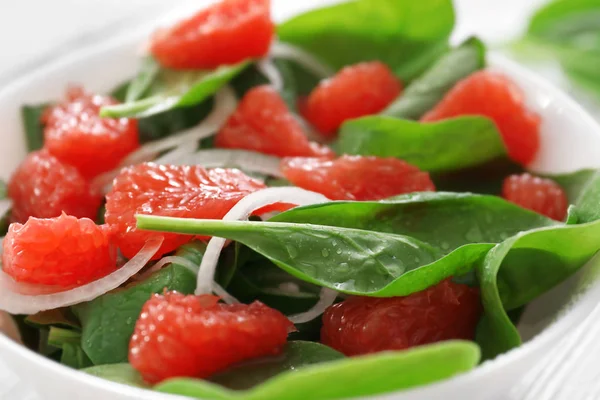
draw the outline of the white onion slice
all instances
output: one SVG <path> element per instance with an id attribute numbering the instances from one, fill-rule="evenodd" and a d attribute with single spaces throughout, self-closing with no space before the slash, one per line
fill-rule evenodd
<path id="1" fill-rule="evenodd" d="M 0 219 L 4 217 L 5 215 L 9 210 L 12 206 L 12 201 L 9 199 L 2 199 L 4 200 L 0 200 Z"/>
<path id="2" fill-rule="evenodd" d="M 213 109 L 206 119 L 202 121 L 199 125 L 174 135 L 169 136 L 162 139 L 150 142 L 144 145 L 124 159 L 121 164 L 122 166 L 131 165 L 152 160 L 161 152 L 170 148 L 177 147 L 183 144 L 189 144 L 214 135 L 225 123 L 228 118 L 235 110 L 237 106 L 237 101 L 234 90 L 228 86 L 224 86 L 215 96 L 215 101 Z"/>
<path id="3" fill-rule="evenodd" d="M 185 143 L 181 145 L 166 153 L 152 162 L 159 164 L 167 165 L 169 164 L 173 165 L 178 164 L 181 159 L 190 155 L 196 152 L 195 147 Z"/>
<path id="4" fill-rule="evenodd" d="M 267 188 L 250 194 L 237 203 L 222 219 L 228 221 L 246 220 L 254 211 L 265 206 L 281 202 L 294 204 L 302 206 L 327 202 L 330 200 L 321 194 L 295 187 L 277 187 L 273 188 Z M 209 242 L 201 263 L 198 274 L 196 292 L 197 295 L 211 293 L 215 288 L 214 277 L 220 254 L 226 242 L 224 238 L 212 237 Z"/>
<path id="5" fill-rule="evenodd" d="M 113 179 L 119 174 L 122 168 L 144 162 L 151 161 L 156 158 L 159 153 L 172 148 L 186 146 L 193 150 L 196 148 L 195 143 L 202 139 L 215 135 L 219 129 L 223 126 L 229 117 L 235 110 L 237 106 L 237 101 L 234 90 L 228 86 L 224 86 L 215 96 L 215 101 L 213 109 L 209 115 L 198 125 L 175 135 L 168 136 L 162 139 L 150 142 L 144 145 L 137 150 L 127 156 L 116 169 L 103 174 L 94 179 L 92 183 L 93 187 L 100 188 L 105 194 L 111 189 Z"/>
<path id="6" fill-rule="evenodd" d="M 259 72 L 267 78 L 271 85 L 276 91 L 281 92 L 284 87 L 284 81 L 279 71 L 275 65 L 271 60 L 267 58 L 268 59 L 262 59 L 255 64 Z"/>
<path id="7" fill-rule="evenodd" d="M 17 293 L 9 289 L 14 282 L 11 277 L 0 271 L 0 310 L 15 314 L 34 314 L 46 310 L 64 307 L 92 300 L 107 292 L 116 288 L 123 284 L 132 276 L 140 271 L 157 252 L 163 241 L 162 237 L 149 239 L 139 252 L 123 266 L 114 272 L 100 279 L 76 288 L 52 294 L 28 295 Z"/>
<path id="8" fill-rule="evenodd" d="M 168 256 L 164 257 L 151 267 L 142 273 L 136 275 L 132 277 L 132 280 L 138 281 L 142 281 L 148 278 L 154 273 L 159 271 L 168 264 L 177 264 L 187 269 L 195 275 L 196 275 L 198 270 L 198 266 L 191 261 L 183 257 L 177 256 Z"/>
<path id="9" fill-rule="evenodd" d="M 236 167 L 245 171 L 258 173 L 280 178 L 283 176 L 280 170 L 280 158 L 256 152 L 241 150 L 210 149 L 208 150 L 201 150 L 185 156 L 181 156 L 178 161 L 171 163 L 175 165 L 200 165 L 206 168 L 215 168 Z"/>
<path id="10" fill-rule="evenodd" d="M 271 57 L 291 60 L 296 62 L 320 78 L 327 78 L 334 74 L 334 70 L 319 60 L 314 56 L 308 52 L 298 47 L 282 42 L 274 42 L 271 47 L 270 52 Z"/>
<path id="11" fill-rule="evenodd" d="M 309 322 L 323 314 L 327 308 L 331 306 L 335 301 L 338 294 L 337 291 L 327 288 L 323 287 L 320 292 L 320 298 L 318 302 L 310 309 L 305 312 L 296 314 L 288 317 L 291 322 L 295 324 Z"/>

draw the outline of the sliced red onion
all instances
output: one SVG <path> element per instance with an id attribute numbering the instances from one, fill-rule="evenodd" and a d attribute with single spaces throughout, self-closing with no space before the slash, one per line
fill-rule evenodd
<path id="1" fill-rule="evenodd" d="M 323 314 L 327 308 L 334 304 L 337 297 L 337 291 L 327 288 L 323 287 L 320 292 L 320 298 L 316 304 L 310 309 L 305 312 L 296 314 L 288 317 L 290 321 L 295 324 L 309 322 Z"/>
<path id="2" fill-rule="evenodd" d="M 276 91 L 281 92 L 284 87 L 284 81 L 279 71 L 275 65 L 270 59 L 266 58 L 261 60 L 256 63 L 256 66 L 259 72 L 267 78 L 271 85 Z"/>
<path id="3" fill-rule="evenodd" d="M 270 57 L 285 59 L 293 61 L 299 64 L 320 78 L 324 79 L 334 74 L 334 70 L 322 62 L 313 55 L 306 51 L 298 47 L 282 42 L 274 42 L 271 47 L 270 52 Z"/>
<path id="4" fill-rule="evenodd" d="M 121 285 L 145 266 L 159 249 L 163 241 L 162 236 L 148 240 L 139 252 L 123 266 L 114 272 L 98 280 L 72 289 L 50 294 L 29 294 L 25 295 L 12 290 L 15 283 L 11 277 L 0 271 L 0 310 L 13 314 L 34 314 L 41 311 L 69 306 L 92 300 Z M 41 289 L 45 288 L 40 285 Z"/>
<path id="5" fill-rule="evenodd" d="M 274 188 L 267 188 L 250 194 L 237 203 L 222 219 L 226 221 L 246 220 L 256 210 L 268 205 L 282 202 L 303 206 L 327 202 L 330 200 L 321 194 L 295 187 L 276 187 Z M 198 274 L 197 285 L 195 293 L 199 295 L 213 292 L 215 287 L 214 278 L 215 272 L 221 252 L 226 242 L 224 238 L 212 237 L 209 242 L 201 263 Z"/>
<path id="6" fill-rule="evenodd" d="M 172 163 L 175 165 L 200 165 L 206 168 L 215 168 L 236 167 L 242 170 L 280 178 L 283 177 L 280 170 L 280 158 L 256 152 L 241 150 L 212 149 L 208 150 L 201 150 L 189 155 L 181 156 L 177 161 Z"/>

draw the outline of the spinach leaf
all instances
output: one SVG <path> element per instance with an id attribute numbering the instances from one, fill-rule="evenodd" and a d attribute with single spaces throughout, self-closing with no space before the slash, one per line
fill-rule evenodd
<path id="1" fill-rule="evenodd" d="M 49 310 L 40 312 L 36 314 L 27 316 L 24 321 L 32 326 L 37 327 L 52 325 L 60 327 L 65 327 L 69 328 L 80 329 L 80 325 L 76 318 L 69 309 L 65 308 Z"/>
<path id="2" fill-rule="evenodd" d="M 206 399 L 231 400 L 273 400 L 277 399 L 298 400 L 308 399 L 325 400 L 376 395 L 415 387 L 442 380 L 470 370 L 477 365 L 479 358 L 479 350 L 474 343 L 460 341 L 450 341 L 432 345 L 419 347 L 404 351 L 383 353 L 372 355 L 350 358 L 304 367 L 295 371 L 285 372 L 248 391 L 238 392 L 224 389 L 204 381 L 184 379 L 168 381 L 153 388 L 161 392 Z"/>
<path id="3" fill-rule="evenodd" d="M 62 347 L 62 352 L 60 360 L 61 364 L 66 365 L 72 368 L 77 369 L 81 369 L 89 367 L 93 365 L 93 364 L 81 347 L 81 344 L 65 343 Z"/>
<path id="4" fill-rule="evenodd" d="M 246 264 L 235 274 L 228 289 L 231 294 L 242 302 L 247 303 L 257 300 L 287 315 L 299 313 L 311 308 L 319 299 L 320 287 L 303 281 L 277 267 L 264 257 L 262 260 Z M 297 288 L 297 291 L 288 290 L 289 287 Z"/>
<path id="5" fill-rule="evenodd" d="M 584 32 L 595 31 L 600 30 L 600 1 L 596 0 L 555 0 L 540 8 L 532 18 L 528 30 L 528 34 L 559 39 Z"/>
<path id="6" fill-rule="evenodd" d="M 495 244 L 521 231 L 544 226 L 553 226 L 556 222 L 495 197 L 448 193 L 423 193 L 381 202 L 336 202 L 297 208 L 281 214 L 268 222 L 235 222 L 168 218 L 138 215 L 138 228 L 192 234 L 215 235 L 238 241 L 262 255 L 287 272 L 307 282 L 352 294 L 387 297 L 405 295 L 422 290 L 450 276 L 462 275 L 470 271 Z"/>
<path id="7" fill-rule="evenodd" d="M 48 106 L 48 104 L 42 104 L 38 105 L 26 105 L 21 108 L 21 113 L 27 144 L 28 151 L 33 151 L 41 149 L 43 147 L 44 137 L 43 129 L 44 129 L 41 119 L 43 113 Z"/>
<path id="8" fill-rule="evenodd" d="M 569 219 L 573 218 L 578 223 L 583 223 L 595 221 L 600 219 L 600 171 L 597 171 L 590 179 L 583 189 L 573 208 L 569 211 Z"/>
<path id="9" fill-rule="evenodd" d="M 588 261 L 600 248 L 600 221 L 581 225 L 566 225 L 542 228 L 518 234 L 498 245 L 488 253 L 484 261 L 478 268 L 482 298 L 485 314 L 478 328 L 477 340 L 481 347 L 484 358 L 489 359 L 520 345 L 520 338 L 506 311 L 519 308 L 566 279 Z"/>
<path id="10" fill-rule="evenodd" d="M 129 86 L 131 83 L 131 81 L 125 81 L 113 89 L 111 90 L 110 95 L 112 97 L 116 100 L 122 103 L 123 102 L 125 101 L 126 96 Z"/>
<path id="11" fill-rule="evenodd" d="M 233 367 L 224 372 L 211 377 L 209 380 L 229 389 L 240 390 L 249 389 L 258 385 L 270 378 L 287 371 L 293 371 L 310 365 L 344 358 L 344 355 L 333 349 L 319 343 L 300 341 L 291 341 L 286 344 L 282 354 L 278 356 L 261 358 L 244 363 Z"/>
<path id="12" fill-rule="evenodd" d="M 480 243 L 499 243 L 519 232 L 539 227 L 556 225 L 557 223 L 543 216 L 521 208 L 498 197 L 470 194 L 435 192 L 399 196 L 392 199 L 377 202 L 373 201 L 357 202 L 345 201 L 333 202 L 295 208 L 275 216 L 269 221 L 325 225 L 398 234 L 412 237 L 436 247 L 442 254 L 447 254 L 467 244 Z"/>
<path id="13" fill-rule="evenodd" d="M 494 122 L 484 117 L 460 117 L 434 123 L 423 123 L 383 116 L 372 116 L 349 121 L 342 126 L 337 145 L 338 153 L 357 155 L 372 155 L 382 157 L 395 157 L 406 161 L 426 171 L 435 172 L 444 172 L 457 170 L 481 164 L 506 154 L 505 147 Z"/>
<path id="14" fill-rule="evenodd" d="M 82 326 L 82 347 L 95 365 L 119 363 L 127 361 L 128 347 L 130 338 L 133 333 L 135 323 L 144 304 L 153 293 L 161 293 L 165 288 L 187 294 L 192 294 L 196 286 L 196 275 L 181 265 L 173 264 L 151 275 L 147 280 L 108 293 L 90 302 L 74 306 L 73 310 L 80 319 Z M 199 263 L 205 247 L 201 241 L 181 247 L 175 254 Z"/>
<path id="15" fill-rule="evenodd" d="M 600 11 L 600 2 L 596 0 L 556 0 L 544 6 L 532 17 L 527 33 L 520 41 L 516 43 L 515 49 L 520 50 L 522 55 L 526 57 L 533 55 L 554 59 L 558 59 L 567 75 L 582 88 L 600 96 L 600 70 L 596 67 L 600 61 Z"/>
<path id="16" fill-rule="evenodd" d="M 569 202 L 572 204 L 576 203 L 583 191 L 588 186 L 593 176 L 599 171 L 592 169 L 586 169 L 578 171 L 572 173 L 556 175 L 546 175 L 545 177 L 552 179 L 562 187 L 567 195 Z"/>
<path id="17" fill-rule="evenodd" d="M 362 61 L 380 60 L 388 65 L 403 82 L 408 82 L 420 75 L 448 48 L 448 39 L 454 26 L 454 12 L 451 0 L 423 0 L 416 2 L 412 0 L 357 0 L 310 11 L 285 22 L 278 27 L 279 39 L 307 50 L 323 61 L 336 69 Z"/>
<path id="18" fill-rule="evenodd" d="M 5 199 L 6 199 L 8 195 L 7 192 L 7 184 L 2 180 L 0 180 L 0 200 Z"/>
<path id="19" fill-rule="evenodd" d="M 141 142 L 143 143 L 159 139 L 195 126 L 208 116 L 213 107 L 213 103 L 212 99 L 209 99 L 196 105 L 191 106 L 174 108 L 151 116 L 140 118 L 138 121 L 138 128 Z"/>
<path id="20" fill-rule="evenodd" d="M 247 61 L 231 66 L 222 66 L 213 71 L 194 71 L 160 70 L 150 88 L 147 89 L 149 97 L 126 103 L 102 108 L 100 115 L 104 117 L 111 117 L 116 118 L 127 117 L 142 118 L 162 113 L 176 108 L 197 105 L 210 97 L 233 78 L 249 65 Z"/>
<path id="21" fill-rule="evenodd" d="M 81 344 L 81 333 L 76 331 L 51 326 L 47 340 L 47 344 L 51 347 L 62 349 L 60 360 L 61 363 L 76 369 L 84 368 L 93 365 L 82 349 Z"/>
<path id="22" fill-rule="evenodd" d="M 143 59 L 141 69 L 128 86 L 124 100 L 124 102 L 128 103 L 136 101 L 144 97 L 158 77 L 161 69 L 159 65 L 152 56 L 147 56 Z"/>
<path id="23" fill-rule="evenodd" d="M 438 191 L 463 192 L 473 192 L 481 194 L 501 195 L 503 183 L 506 177 L 513 174 L 520 174 L 525 172 L 522 166 L 518 165 L 507 157 L 501 157 L 480 165 L 456 171 L 432 174 L 432 178 Z"/>
<path id="24" fill-rule="evenodd" d="M 81 370 L 82 372 L 114 382 L 142 388 L 147 388 L 150 386 L 145 383 L 138 372 L 128 363 L 122 363 L 118 364 L 111 364 L 95 366 Z"/>
<path id="25" fill-rule="evenodd" d="M 438 251 L 426 243 L 405 236 L 353 229 L 303 224 L 267 222 L 179 219 L 147 216 L 138 216 L 138 228 L 225 237 L 240 242 L 261 254 L 291 274 L 309 282 L 319 285 L 331 285 L 339 290 L 351 293 L 359 293 L 376 291 L 404 273 L 424 264 L 429 264 L 437 257 Z"/>
<path id="26" fill-rule="evenodd" d="M 400 97 L 385 110 L 381 114 L 393 117 L 409 119 L 418 119 L 434 107 L 455 84 L 459 81 L 485 66 L 485 46 L 478 38 L 471 38 L 461 45 L 441 57 L 421 76 L 413 81 L 404 91 Z"/>

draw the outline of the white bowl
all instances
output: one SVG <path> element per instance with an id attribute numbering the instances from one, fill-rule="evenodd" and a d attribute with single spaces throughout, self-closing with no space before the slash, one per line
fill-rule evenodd
<path id="1" fill-rule="evenodd" d="M 106 92 L 135 73 L 139 62 L 138 49 L 150 30 L 142 29 L 127 36 L 75 52 L 19 80 L 0 90 L 0 162 L 0 178 L 6 179 L 27 153 L 18 109 L 22 104 L 42 102 L 62 97 L 67 83 L 80 83 L 92 91 Z M 507 388 L 511 388 L 561 338 L 588 315 L 600 298 L 600 286 L 594 286 L 575 303 L 571 304 L 578 277 L 576 276 L 541 299 L 535 301 L 520 328 L 527 337 L 536 336 L 522 346 L 483 365 L 471 372 L 440 383 L 413 390 L 377 397 L 381 399 L 436 400 L 470 397 L 483 400 L 507 398 Z M 498 55 L 492 55 L 487 58 L 491 69 L 503 72 L 513 78 L 525 92 L 528 104 L 542 116 L 542 144 L 539 156 L 532 165 L 539 172 L 570 172 L 581 168 L 600 167 L 600 128 L 580 106 L 549 84 L 523 68 Z M 63 366 L 36 354 L 0 335 L 0 399 L 87 399 L 91 400 L 168 399 L 179 397 L 160 394 L 105 381 Z M 564 314 L 539 335 L 534 336 L 560 314 Z M 565 314 L 561 311 L 567 303 L 572 305 Z"/>

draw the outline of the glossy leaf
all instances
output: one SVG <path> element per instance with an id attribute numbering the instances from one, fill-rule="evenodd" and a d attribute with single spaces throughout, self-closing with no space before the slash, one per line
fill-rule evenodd
<path id="1" fill-rule="evenodd" d="M 414 79 L 429 67 L 448 48 L 448 39 L 454 26 L 454 13 L 451 0 L 423 0 L 416 2 L 412 0 L 357 0 L 313 10 L 295 17 L 279 26 L 278 31 L 279 39 L 303 48 L 336 69 L 362 61 L 380 60 L 388 65 L 405 82 Z"/>
<path id="2" fill-rule="evenodd" d="M 242 400 L 302 400 L 306 399 L 323 400 L 363 397 L 403 390 L 442 380 L 470 370 L 476 366 L 479 360 L 479 350 L 474 343 L 460 341 L 450 341 L 427 346 L 417 347 L 410 350 L 395 352 L 386 352 L 378 354 L 344 359 L 305 367 L 298 370 L 283 373 L 248 391 L 238 392 L 227 390 L 200 380 L 171 380 L 155 387 L 156 391 L 210 400 L 214 399 L 225 400 L 235 399 Z"/>
<path id="3" fill-rule="evenodd" d="M 311 365 L 341 359 L 345 356 L 339 352 L 319 343 L 300 341 L 292 341 L 287 343 L 281 355 L 273 357 L 267 357 L 250 361 L 231 368 L 226 371 L 211 377 L 209 380 L 229 389 L 239 390 L 243 390 L 252 388 L 275 376 L 288 371 L 295 371 L 301 368 Z"/>
<path id="4" fill-rule="evenodd" d="M 7 183 L 2 180 L 0 180 L 0 200 L 7 198 Z"/>
<path id="5" fill-rule="evenodd" d="M 556 175 L 548 175 L 544 176 L 553 180 L 561 186 L 566 193 L 569 201 L 572 204 L 576 203 L 583 191 L 590 182 L 592 178 L 597 172 L 597 170 L 591 169 L 585 169 L 573 173 Z"/>
<path id="6" fill-rule="evenodd" d="M 196 282 L 196 275 L 183 266 L 174 264 L 166 267 L 155 273 L 146 280 L 108 293 L 90 302 L 74 306 L 73 310 L 79 316 L 82 326 L 82 346 L 86 353 L 96 365 L 118 363 L 127 361 L 128 349 L 130 338 L 133 333 L 135 324 L 143 305 L 153 293 L 162 293 L 163 289 L 176 290 L 185 294 L 191 294 L 195 290 Z M 199 264 L 206 245 L 199 242 L 200 247 L 196 249 L 193 245 L 186 245 L 177 251 L 176 255 L 183 256 Z"/>
<path id="7" fill-rule="evenodd" d="M 429 245 L 408 237 L 371 231 L 314 225 L 267 222 L 207 220 L 183 219 L 148 216 L 138 216 L 138 228 L 192 234 L 216 236 L 238 241 L 258 252 L 291 274 L 309 282 L 326 286 L 332 285 L 339 290 L 350 293 L 373 292 L 386 285 L 399 276 L 423 264 L 429 264 L 437 257 L 438 251 Z"/>
<path id="8" fill-rule="evenodd" d="M 181 219 L 138 215 L 138 227 L 142 229 L 219 236 L 238 241 L 264 256 L 287 272 L 307 282 L 328 287 L 345 293 L 385 297 L 405 295 L 422 290 L 448 277 L 462 275 L 470 271 L 495 244 L 523 230 L 552 225 L 556 222 L 495 197 L 446 193 L 424 193 L 400 198 L 386 202 L 337 202 L 297 208 L 281 214 L 268 222 L 231 222 L 216 220 Z"/>
<path id="9" fill-rule="evenodd" d="M 460 46 L 451 50 L 434 63 L 423 75 L 413 81 L 404 91 L 400 97 L 385 110 L 381 114 L 393 117 L 408 119 L 418 119 L 434 107 L 455 84 L 459 81 L 485 66 L 485 46 L 478 38 L 471 38 Z"/>
<path id="10" fill-rule="evenodd" d="M 41 121 L 41 117 L 48 105 L 49 104 L 42 104 L 38 105 L 26 105 L 21 107 L 21 113 L 27 146 L 29 152 L 41 149 L 43 146 L 44 140 L 43 125 Z"/>
<path id="11" fill-rule="evenodd" d="M 590 31 L 596 31 L 600 30 L 600 0 L 554 0 L 540 8 L 532 18 L 527 32 L 531 35 L 547 37 L 558 39 L 563 39 L 567 36 L 572 36 L 579 33 Z"/>
<path id="12" fill-rule="evenodd" d="M 148 92 L 152 85 L 159 76 L 161 68 L 154 58 L 150 56 L 148 56 L 143 59 L 140 70 L 136 76 L 128 86 L 124 100 L 125 103 L 133 102 L 142 98 Z"/>
<path id="13" fill-rule="evenodd" d="M 573 218 L 578 223 L 583 223 L 592 222 L 600 219 L 600 171 L 597 171 L 588 181 L 581 191 L 581 193 L 576 202 L 574 207 L 570 210 L 570 214 L 569 218 Z"/>
<path id="14" fill-rule="evenodd" d="M 556 225 L 556 222 L 540 215 L 524 209 L 495 196 L 486 196 L 467 193 L 451 193 L 437 192 L 406 195 L 379 202 L 372 201 L 359 202 L 341 201 L 294 208 L 271 219 L 270 221 L 326 225 L 391 233 L 409 236 L 435 246 L 442 254 L 447 254 L 466 244 L 483 243 L 499 243 L 519 232 L 539 227 Z"/>
<path id="15" fill-rule="evenodd" d="M 433 172 L 448 172 L 474 166 L 505 155 L 506 151 L 500 135 L 493 121 L 483 117 L 461 117 L 434 123 L 425 123 L 382 116 L 371 116 L 350 121 L 343 124 L 337 144 L 338 153 L 357 155 L 371 155 L 381 157 L 396 157 L 416 166 L 423 170 Z"/>
<path id="16" fill-rule="evenodd" d="M 524 58 L 533 55 L 554 60 L 558 59 L 567 75 L 583 89 L 600 96 L 600 70 L 596 67 L 600 62 L 600 0 L 555 0 L 539 9 L 532 18 L 526 34 L 514 47 Z"/>
<path id="17" fill-rule="evenodd" d="M 102 108 L 100 116 L 116 118 L 127 117 L 142 118 L 158 114 L 176 108 L 197 105 L 210 97 L 248 66 L 247 61 L 233 66 L 222 66 L 213 71 L 191 71 L 161 70 L 149 90 L 149 97 L 126 103 Z"/>
<path id="18" fill-rule="evenodd" d="M 43 311 L 33 315 L 25 316 L 25 322 L 35 327 L 37 327 L 53 325 L 61 327 L 80 329 L 80 325 L 76 318 L 68 308 L 64 308 L 60 309 L 56 309 Z"/>
<path id="19" fill-rule="evenodd" d="M 82 372 L 114 382 L 128 385 L 143 388 L 148 388 L 149 386 L 143 380 L 138 372 L 128 363 L 121 363 L 119 364 L 110 364 L 91 367 L 82 370 Z"/>
<path id="20" fill-rule="evenodd" d="M 485 315 L 478 328 L 477 339 L 481 346 L 484 358 L 489 359 L 520 345 L 520 336 L 505 311 L 519 308 L 566 279 L 580 268 L 600 250 L 600 221 L 580 225 L 563 225 L 538 229 L 521 233 L 498 245 L 488 253 L 478 270 Z"/>

